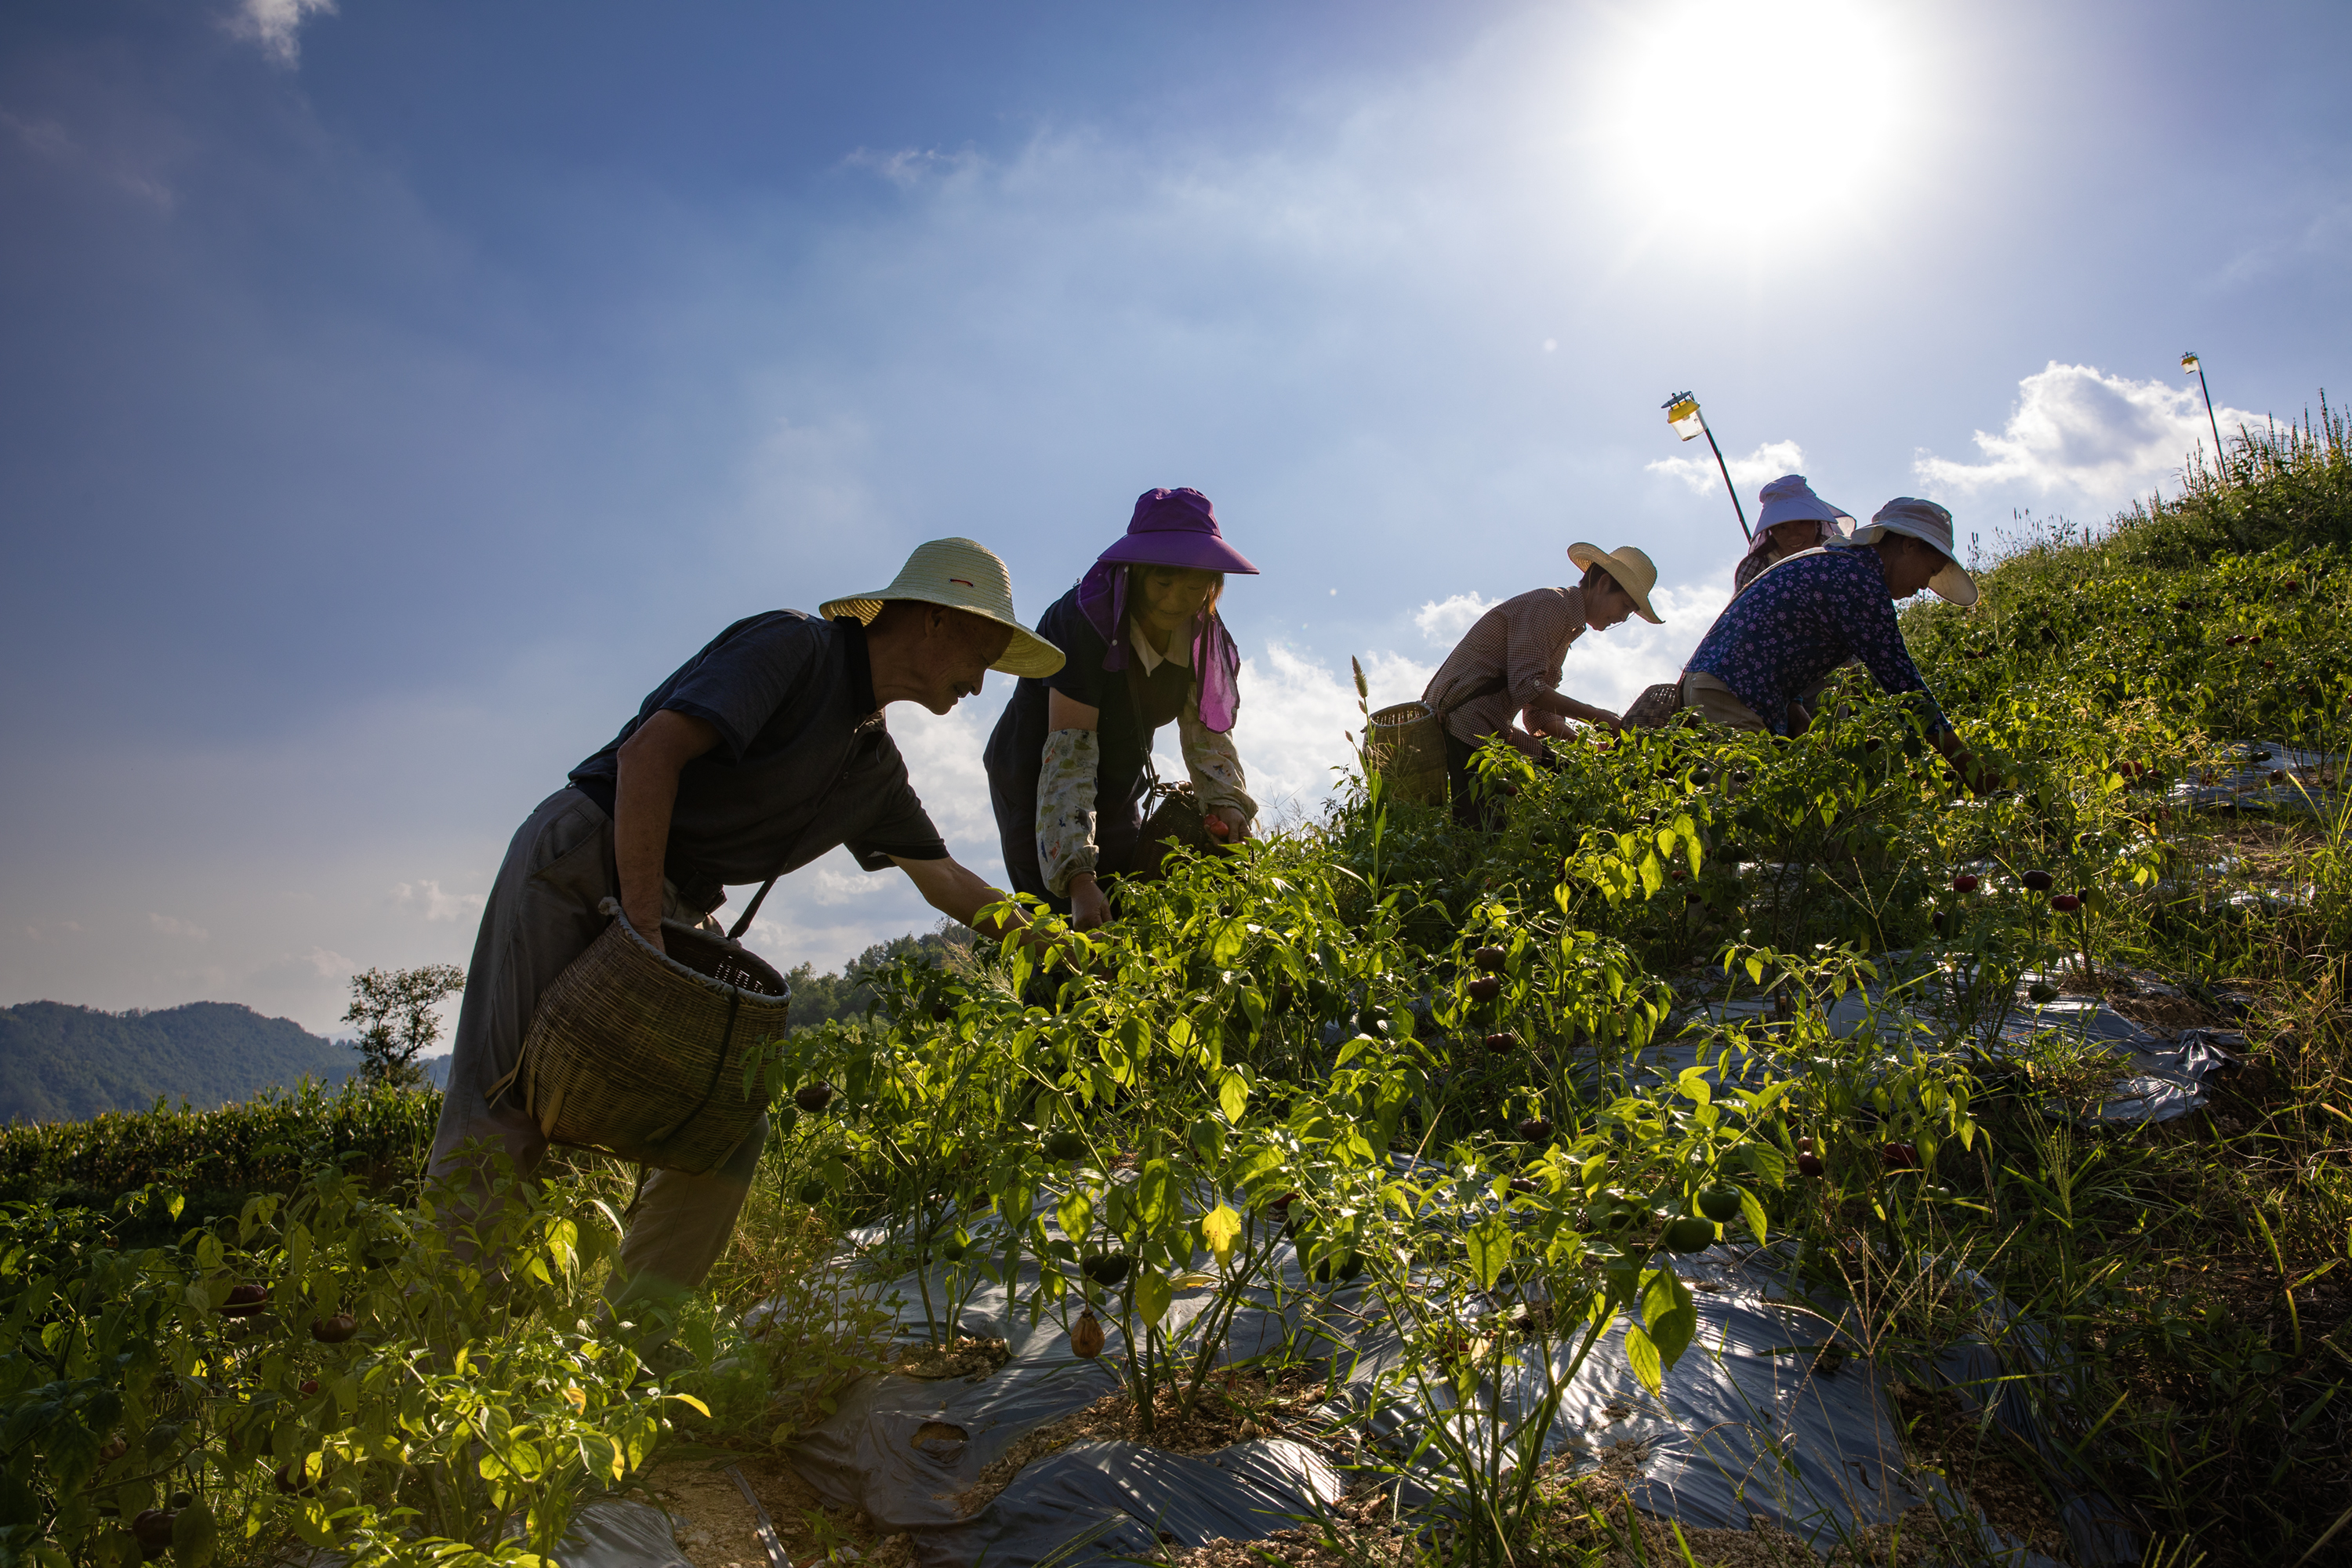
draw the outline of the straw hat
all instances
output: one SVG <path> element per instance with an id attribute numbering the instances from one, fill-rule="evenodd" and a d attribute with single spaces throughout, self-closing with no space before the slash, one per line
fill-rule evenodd
<path id="1" fill-rule="evenodd" d="M 1605 552 L 1591 543 L 1579 542 L 1570 545 L 1567 553 L 1572 563 L 1585 569 L 1599 565 L 1633 598 L 1637 613 L 1651 624 L 1664 624 L 1652 608 L 1649 596 L 1656 583 L 1657 570 L 1644 551 L 1627 545 L 1613 552 Z"/>
<path id="2" fill-rule="evenodd" d="M 1948 510 L 1936 502 L 1901 496 L 1882 506 L 1869 523 L 1853 531 L 1852 543 L 1857 547 L 1872 545 L 1890 532 L 1922 540 L 1946 557 L 1946 563 L 1928 583 L 1929 589 L 1955 605 L 1967 606 L 1976 604 L 1979 593 L 1970 574 L 1959 565 L 1955 556 L 1953 519 Z"/>
<path id="3" fill-rule="evenodd" d="M 917 547 L 888 587 L 830 600 L 820 606 L 820 615 L 828 620 L 845 616 L 869 625 L 887 600 L 911 600 L 955 608 L 1010 628 L 1013 635 L 1003 656 L 990 668 L 1016 677 L 1043 678 L 1058 671 L 1066 660 L 1063 652 L 1016 619 L 1007 569 L 996 554 L 971 539 L 950 538 L 928 542 Z"/>

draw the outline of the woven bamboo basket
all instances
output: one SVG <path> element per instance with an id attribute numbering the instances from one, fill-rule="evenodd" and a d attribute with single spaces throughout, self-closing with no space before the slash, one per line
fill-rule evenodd
<path id="1" fill-rule="evenodd" d="M 1447 781 L 1444 731 L 1434 711 L 1425 702 L 1411 701 L 1371 712 L 1366 734 L 1366 747 L 1370 764 L 1384 775 L 1392 793 L 1405 800 L 1434 805 L 1446 798 Z"/>
<path id="2" fill-rule="evenodd" d="M 719 1167 L 751 1131 L 767 1107 L 763 1098 L 743 1092 L 746 1058 L 785 1029 L 790 986 L 774 969 L 730 940 L 673 921 L 661 922 L 666 952 L 655 950 L 624 916 L 615 900 L 599 905 L 612 923 L 542 996 L 522 1047 L 516 1092 L 551 1142 L 598 1151 L 653 1167 L 702 1174 Z"/>
<path id="3" fill-rule="evenodd" d="M 1627 728 L 1652 729 L 1661 727 L 1682 711 L 1682 690 L 1679 683 L 1663 683 L 1647 687 L 1625 710 L 1621 721 Z"/>

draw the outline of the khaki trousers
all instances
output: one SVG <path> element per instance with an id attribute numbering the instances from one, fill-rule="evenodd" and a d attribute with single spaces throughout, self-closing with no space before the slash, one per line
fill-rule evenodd
<path id="1" fill-rule="evenodd" d="M 518 1177 L 529 1175 L 545 1154 L 548 1141 L 511 1092 L 491 1106 L 487 1092 L 514 1067 L 541 995 L 609 923 L 597 905 L 619 891 L 611 819 L 586 795 L 569 786 L 547 798 L 516 833 L 488 899 L 456 1030 L 448 1087 L 436 1134 L 429 1172 L 436 1178 L 470 1176 L 477 1206 L 488 1193 L 489 1168 L 467 1145 L 484 1145 L 504 1152 Z M 699 1284 L 726 1247 L 764 1147 L 768 1124 L 763 1117 L 720 1169 L 703 1175 L 651 1170 L 627 1220 L 614 1291 L 616 1298 L 678 1292 Z M 686 907 L 665 883 L 664 917 L 709 925 L 703 911 Z"/>
<path id="2" fill-rule="evenodd" d="M 1734 729 L 1761 731 L 1770 727 L 1756 715 L 1726 683 L 1712 675 L 1693 670 L 1684 677 L 1682 690 L 1685 710 L 1695 711 L 1706 721 Z"/>

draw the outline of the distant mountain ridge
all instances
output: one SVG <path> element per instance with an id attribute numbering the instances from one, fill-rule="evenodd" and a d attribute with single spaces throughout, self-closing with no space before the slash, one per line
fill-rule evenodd
<path id="1" fill-rule="evenodd" d="M 82 1121 L 107 1110 L 145 1110 L 159 1097 L 206 1110 L 246 1099 L 269 1085 L 290 1087 L 304 1076 L 332 1085 L 355 1072 L 360 1058 L 350 1045 L 314 1037 L 289 1019 L 267 1017 L 242 1005 L 202 1001 L 165 1009 L 119 1014 L 42 1000 L 0 1008 L 0 1121 Z"/>

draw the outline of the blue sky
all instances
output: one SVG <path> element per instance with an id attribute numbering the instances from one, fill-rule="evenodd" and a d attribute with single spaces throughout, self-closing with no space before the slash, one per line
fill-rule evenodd
<path id="1" fill-rule="evenodd" d="M 1241 743 L 1263 794 L 1308 813 L 1344 752 L 1347 658 L 1363 656 L 1383 701 L 1412 696 L 1475 605 L 1564 575 L 1567 542 L 1640 543 L 1662 563 L 1668 626 L 1589 638 L 1570 656 L 1568 689 L 1611 704 L 1673 671 L 1722 598 L 1738 537 L 1719 485 L 1665 429 L 1658 402 L 1696 387 L 1748 490 L 1790 466 L 1853 511 L 1903 492 L 1943 499 L 1990 550 L 2020 510 L 2090 521 L 2177 478 L 2204 424 L 2175 362 L 2200 351 L 2224 418 L 2299 415 L 2343 360 L 2352 203 L 2351 12 L 2336 5 L 607 5 L 17 0 L 0 17 L 0 999 L 152 1006 L 214 997 L 330 1026 L 353 967 L 467 958 L 479 900 L 515 824 L 675 665 L 734 616 L 878 584 L 922 538 L 971 533 L 1005 554 L 1028 616 L 1066 588 L 1151 484 L 1198 485 L 1265 573 L 1226 596 L 1247 659 Z M 903 882 L 832 858 L 780 889 L 756 937 L 777 958 L 824 966 L 929 918 Z M 977 756 L 1004 686 L 946 720 L 893 712 L 919 784 L 962 858 L 998 868 Z"/>

